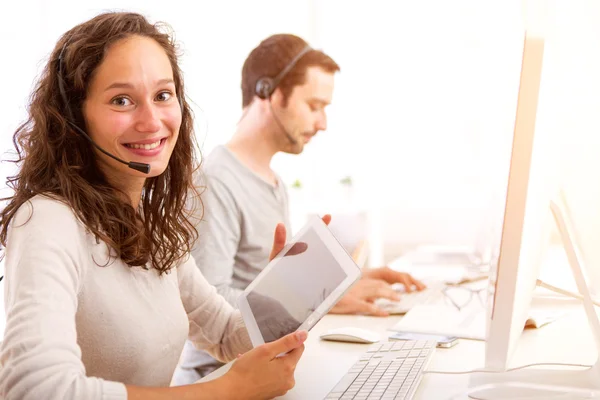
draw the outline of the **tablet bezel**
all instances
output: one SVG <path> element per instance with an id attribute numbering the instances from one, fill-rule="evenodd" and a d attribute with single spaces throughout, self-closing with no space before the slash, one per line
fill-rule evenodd
<path id="1" fill-rule="evenodd" d="M 248 295 L 271 270 L 275 268 L 290 248 L 301 239 L 308 230 L 313 229 L 347 276 L 308 317 L 296 330 L 309 330 L 321 320 L 339 300 L 361 277 L 361 270 L 352 258 L 335 237 L 320 217 L 311 216 L 307 223 L 259 274 L 250 284 L 239 297 L 237 302 L 253 346 L 257 347 L 265 343 L 247 299 Z"/>

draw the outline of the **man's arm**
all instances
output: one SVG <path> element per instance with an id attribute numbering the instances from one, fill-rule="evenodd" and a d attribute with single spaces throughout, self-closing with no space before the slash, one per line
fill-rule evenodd
<path id="1" fill-rule="evenodd" d="M 192 254 L 198 267 L 208 282 L 216 287 L 218 292 L 233 306 L 237 308 L 237 299 L 244 290 L 232 288 L 233 269 L 241 235 L 241 217 L 239 207 L 229 188 L 221 180 L 209 175 L 204 175 L 202 185 L 206 187 L 201 196 L 202 201 L 203 217 L 201 221 L 196 220 L 196 227 L 199 236 L 192 250 Z"/>

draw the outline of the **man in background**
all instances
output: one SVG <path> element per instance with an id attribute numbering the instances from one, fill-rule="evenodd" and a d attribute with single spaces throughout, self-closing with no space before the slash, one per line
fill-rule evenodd
<path id="1" fill-rule="evenodd" d="M 287 192 L 281 179 L 270 166 L 273 156 L 279 152 L 300 154 L 313 136 L 327 128 L 326 108 L 332 101 L 335 73 L 341 69 L 333 59 L 321 51 L 313 49 L 302 39 L 294 35 L 278 34 L 263 40 L 247 57 L 242 70 L 242 97 L 243 115 L 231 140 L 224 146 L 217 147 L 205 160 L 202 176 L 198 175 L 196 185 L 206 188 L 202 195 L 204 216 L 197 226 L 199 238 L 192 254 L 205 277 L 228 302 L 237 307 L 237 298 L 268 263 L 275 227 L 280 221 L 286 225 L 289 240 L 290 225 Z M 377 298 L 399 299 L 391 284 L 402 283 L 407 291 L 424 289 L 423 285 L 409 275 L 385 268 L 363 269 L 363 277 L 340 301 L 330 312 L 344 314 L 362 314 L 384 316 L 388 314 L 373 303 Z M 197 350 L 188 342 L 173 381 L 177 385 L 192 383 L 222 365 L 207 354 Z"/>

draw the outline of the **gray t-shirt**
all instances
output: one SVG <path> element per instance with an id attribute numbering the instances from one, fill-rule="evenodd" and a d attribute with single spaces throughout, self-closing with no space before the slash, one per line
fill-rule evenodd
<path id="1" fill-rule="evenodd" d="M 202 220 L 196 224 L 199 237 L 192 251 L 192 255 L 204 276 L 230 304 L 237 308 L 237 298 L 255 277 L 266 267 L 272 247 L 275 228 L 278 223 L 284 222 L 290 239 L 290 227 L 287 192 L 281 179 L 277 176 L 277 185 L 268 183 L 240 162 L 232 152 L 224 146 L 219 146 L 206 158 L 202 169 L 195 179 L 195 184 L 200 188 L 204 214 Z M 189 343 L 185 346 L 181 367 L 188 369 L 217 364 L 208 354 L 197 350 Z M 175 384 L 193 383 L 175 379 Z"/>

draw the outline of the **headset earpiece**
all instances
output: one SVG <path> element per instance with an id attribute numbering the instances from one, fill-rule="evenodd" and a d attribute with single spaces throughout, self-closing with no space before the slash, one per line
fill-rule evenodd
<path id="1" fill-rule="evenodd" d="M 262 77 L 264 78 L 259 79 L 256 84 L 255 92 L 258 97 L 262 99 L 268 99 L 271 95 L 273 91 L 274 87 L 273 86 L 273 81 L 272 79 L 267 77 Z"/>
<path id="2" fill-rule="evenodd" d="M 275 78 L 267 77 L 260 77 L 256 83 L 255 89 L 255 93 L 259 98 L 264 99 L 268 99 L 273 93 L 281 81 L 290 71 L 304 55 L 312 49 L 311 47 L 307 45 L 295 56 Z"/>
<path id="3" fill-rule="evenodd" d="M 64 62 L 63 58 L 68 42 L 65 42 L 59 54 L 58 59 L 58 69 L 57 73 L 59 92 L 64 103 L 67 115 L 70 121 L 74 121 L 74 117 L 69 104 L 69 100 L 66 93 L 65 87 L 65 83 L 63 77 L 64 72 L 63 69 L 63 64 Z"/>

